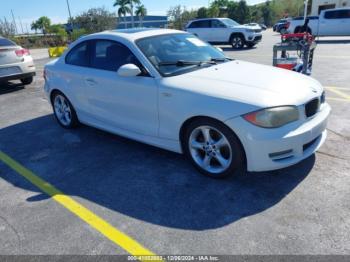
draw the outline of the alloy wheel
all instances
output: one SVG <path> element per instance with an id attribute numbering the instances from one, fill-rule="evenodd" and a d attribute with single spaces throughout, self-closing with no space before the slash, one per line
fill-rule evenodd
<path id="1" fill-rule="evenodd" d="M 57 95 L 54 99 L 54 108 L 55 114 L 60 123 L 65 126 L 69 126 L 71 124 L 72 120 L 72 111 L 69 103 L 65 97 L 61 95 Z"/>
<path id="2" fill-rule="evenodd" d="M 232 149 L 230 144 L 228 140 L 222 132 L 213 127 L 209 126 L 199 126 L 193 130 L 188 141 L 188 145 L 191 156 L 197 165 L 206 171 L 210 173 L 217 174 L 221 173 L 225 171 L 230 167 L 232 160 Z"/>
<path id="3" fill-rule="evenodd" d="M 234 48 L 242 48 L 243 46 L 243 39 L 242 41 L 241 37 L 237 36 L 234 36 L 232 39 L 231 43 Z"/>

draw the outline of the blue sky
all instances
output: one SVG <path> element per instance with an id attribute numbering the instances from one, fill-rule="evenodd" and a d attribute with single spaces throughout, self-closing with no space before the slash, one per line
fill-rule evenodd
<path id="1" fill-rule="evenodd" d="M 11 14 L 11 9 L 13 10 L 19 31 L 21 30 L 20 28 L 19 17 L 21 21 L 25 32 L 26 24 L 29 28 L 31 22 L 41 16 L 47 16 L 51 18 L 52 22 L 57 23 L 66 22 L 68 15 L 66 0 L 1 0 L 0 19 L 6 18 L 7 19 L 12 19 Z M 156 0 L 141 0 L 146 7 L 149 15 L 165 15 L 170 6 L 174 6 L 179 4 L 184 5 L 190 9 L 208 5 L 208 0 Z M 92 7 L 105 7 L 111 11 L 117 10 L 113 6 L 114 0 L 69 0 L 73 17 L 74 16 Z M 252 4 L 264 1 L 262 0 L 247 0 L 248 4 Z"/>

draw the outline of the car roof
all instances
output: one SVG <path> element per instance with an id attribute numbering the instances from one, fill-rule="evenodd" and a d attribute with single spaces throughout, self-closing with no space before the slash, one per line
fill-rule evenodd
<path id="1" fill-rule="evenodd" d="M 170 34 L 183 33 L 188 33 L 186 32 L 177 30 L 169 29 L 148 28 L 134 28 L 132 29 L 121 29 L 105 31 L 100 33 L 94 34 L 91 36 L 97 36 L 102 34 L 105 35 L 107 34 L 121 37 L 130 40 L 134 41 L 138 39 L 155 36 L 160 35 Z"/>

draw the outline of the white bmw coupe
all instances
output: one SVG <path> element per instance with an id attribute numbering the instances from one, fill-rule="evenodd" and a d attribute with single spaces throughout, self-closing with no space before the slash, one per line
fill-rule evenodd
<path id="1" fill-rule="evenodd" d="M 186 155 L 195 166 L 204 174 L 214 177 L 223 177 L 234 173 L 239 168 L 246 167 L 248 171 L 263 171 L 283 168 L 294 164 L 313 154 L 325 141 L 327 119 L 331 111 L 330 107 L 325 101 L 325 94 L 319 82 L 309 77 L 290 71 L 227 58 L 221 51 L 186 32 L 162 29 L 128 29 L 130 30 L 108 31 L 83 37 L 72 44 L 62 57 L 47 64 L 44 71 L 45 89 L 59 124 L 65 128 L 72 128 L 82 123 L 149 144 Z"/>

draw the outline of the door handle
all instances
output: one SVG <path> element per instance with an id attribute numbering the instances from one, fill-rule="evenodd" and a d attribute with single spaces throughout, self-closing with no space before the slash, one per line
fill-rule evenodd
<path id="1" fill-rule="evenodd" d="M 97 83 L 94 79 L 90 78 L 86 78 L 88 79 L 85 79 L 85 82 L 90 85 L 96 85 Z"/>

